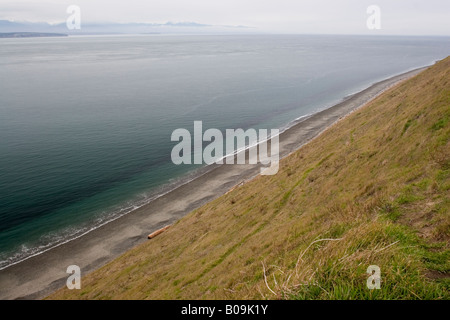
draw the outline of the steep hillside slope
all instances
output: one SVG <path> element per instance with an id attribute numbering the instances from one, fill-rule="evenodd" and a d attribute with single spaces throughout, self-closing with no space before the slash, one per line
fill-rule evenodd
<path id="1" fill-rule="evenodd" d="M 450 121 L 450 57 L 413 78 L 392 88 L 365 106 L 340 121 L 311 142 L 281 161 L 278 175 L 258 177 L 184 217 L 165 233 L 128 252 L 99 270 L 83 278 L 81 291 L 62 289 L 49 298 L 54 299 L 187 299 L 247 298 L 328 299 L 449 299 L 450 239 L 449 195 L 450 152 L 449 147 Z M 366 285 L 369 265 L 378 265 L 381 270 L 381 290 L 369 290 Z"/>

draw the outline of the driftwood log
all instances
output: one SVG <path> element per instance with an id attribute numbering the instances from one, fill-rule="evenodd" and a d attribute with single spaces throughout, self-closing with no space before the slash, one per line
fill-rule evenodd
<path id="1" fill-rule="evenodd" d="M 151 239 L 162 233 L 168 229 L 171 225 L 168 225 L 164 227 L 160 229 L 159 229 L 148 235 L 148 239 Z"/>

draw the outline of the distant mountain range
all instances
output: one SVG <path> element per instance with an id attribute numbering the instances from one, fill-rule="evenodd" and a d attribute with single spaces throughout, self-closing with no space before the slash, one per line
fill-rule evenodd
<path id="1" fill-rule="evenodd" d="M 81 29 L 77 30 L 69 30 L 65 23 L 51 24 L 43 22 L 19 22 L 4 20 L 0 20 L 0 33 L 55 33 L 73 35 L 106 34 L 140 34 L 153 33 L 172 34 L 176 33 L 187 34 L 200 34 L 223 33 L 254 33 L 255 29 L 250 27 L 242 26 L 210 25 L 193 22 L 178 22 L 156 23 L 81 23 Z"/>
<path id="2" fill-rule="evenodd" d="M 56 37 L 67 36 L 67 34 L 55 33 L 50 33 L 30 32 L 9 32 L 7 33 L 0 33 L 0 38 L 21 38 L 40 37 Z"/>

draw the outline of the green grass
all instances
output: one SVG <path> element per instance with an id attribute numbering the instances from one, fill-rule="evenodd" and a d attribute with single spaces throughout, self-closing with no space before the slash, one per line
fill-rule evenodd
<path id="1" fill-rule="evenodd" d="M 448 280 L 442 281 L 432 281 L 424 277 L 420 271 L 424 262 L 427 267 L 434 270 L 448 270 L 448 250 L 437 253 L 430 252 L 427 244 L 422 241 L 407 227 L 386 223 L 382 229 L 377 229 L 378 242 L 384 241 L 396 245 L 383 247 L 372 251 L 369 257 L 362 255 L 354 258 L 337 253 L 328 258 L 326 263 L 315 265 L 316 271 L 320 276 L 316 277 L 316 282 L 299 285 L 297 290 L 292 293 L 287 297 L 294 299 L 428 299 L 449 299 Z M 367 277 L 366 269 L 371 260 L 381 267 L 381 288 L 377 290 L 368 290 L 364 281 Z M 372 247 L 373 243 L 367 241 L 367 236 L 362 239 L 353 239 L 354 244 L 351 251 L 357 252 Z M 387 251 L 382 255 L 376 256 L 382 251 Z M 410 258 L 412 256 L 420 258 L 416 260 Z"/>
<path id="2" fill-rule="evenodd" d="M 450 117 L 446 116 L 437 121 L 437 122 L 432 125 L 431 130 L 436 131 L 437 131 L 444 128 L 448 125 L 449 118 Z"/>
<path id="3" fill-rule="evenodd" d="M 403 135 L 414 122 L 414 120 L 408 119 L 403 128 L 402 135 Z"/>

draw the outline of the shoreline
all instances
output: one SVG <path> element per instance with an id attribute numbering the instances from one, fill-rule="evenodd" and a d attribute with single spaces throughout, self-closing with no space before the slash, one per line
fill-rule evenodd
<path id="1" fill-rule="evenodd" d="M 78 265 L 83 275 L 94 271 L 138 244 L 148 241 L 146 235 L 176 221 L 193 210 L 226 193 L 232 188 L 258 175 L 262 165 L 217 165 L 207 166 L 206 172 L 166 193 L 137 209 L 113 220 L 79 237 L 0 270 L 0 299 L 41 299 L 64 285 L 68 276 L 66 270 L 69 265 Z M 394 85 L 419 73 L 428 67 L 421 67 L 380 81 L 361 91 L 346 97 L 340 102 L 328 108 L 293 122 L 291 126 L 280 133 L 280 159 L 290 154 L 319 135 L 338 120 L 364 105 Z"/>

